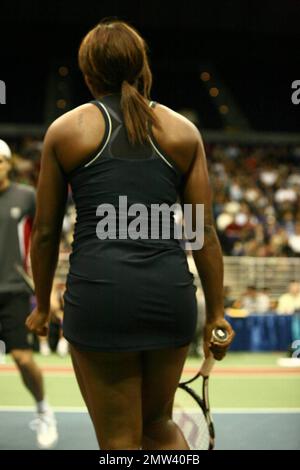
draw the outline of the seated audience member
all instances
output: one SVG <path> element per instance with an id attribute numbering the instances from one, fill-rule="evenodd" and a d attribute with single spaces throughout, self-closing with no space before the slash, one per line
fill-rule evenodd
<path id="1" fill-rule="evenodd" d="M 300 312 L 300 282 L 292 281 L 289 285 L 288 292 L 280 296 L 278 301 L 277 312 L 279 314 L 293 314 L 296 312 Z"/>

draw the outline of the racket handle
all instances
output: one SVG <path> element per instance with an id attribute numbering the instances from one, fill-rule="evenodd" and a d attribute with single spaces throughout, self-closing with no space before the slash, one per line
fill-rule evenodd
<path id="1" fill-rule="evenodd" d="M 215 360 L 212 354 L 210 354 L 203 362 L 200 370 L 200 374 L 204 377 L 208 377 L 214 365 L 215 361 Z"/>
<path id="2" fill-rule="evenodd" d="M 212 353 L 210 353 L 209 357 L 204 360 L 202 365 L 201 368 L 201 375 L 204 377 L 208 377 L 214 365 L 215 361 L 215 360 Z M 226 330 L 219 328 L 214 328 L 212 332 L 211 342 L 216 342 L 214 341 L 221 343 L 226 341 L 228 337 L 228 334 Z"/>

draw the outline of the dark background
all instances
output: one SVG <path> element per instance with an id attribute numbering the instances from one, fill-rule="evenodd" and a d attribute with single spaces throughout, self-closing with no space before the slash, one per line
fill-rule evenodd
<path id="1" fill-rule="evenodd" d="M 47 104 L 53 95 L 51 84 L 60 65 L 69 66 L 68 89 L 69 107 L 74 107 L 91 98 L 85 87 L 77 65 L 77 50 L 83 35 L 103 17 L 114 16 L 128 21 L 139 30 L 148 42 L 154 79 L 152 98 L 176 109 L 189 107 L 198 110 L 202 127 L 209 129 L 220 129 L 224 125 L 200 78 L 200 72 L 212 67 L 233 96 L 254 130 L 269 131 L 299 131 L 300 106 L 293 105 L 291 101 L 291 82 L 300 78 L 299 46 L 300 42 L 300 2 L 295 0 L 236 1 L 228 0 L 170 2 L 166 1 L 146 1 L 88 0 L 84 2 L 58 1 L 10 1 L 1 1 L 0 14 L 0 79 L 6 81 L 7 93 L 7 104 L 0 106 L 0 122 L 43 124 L 47 118 Z"/>

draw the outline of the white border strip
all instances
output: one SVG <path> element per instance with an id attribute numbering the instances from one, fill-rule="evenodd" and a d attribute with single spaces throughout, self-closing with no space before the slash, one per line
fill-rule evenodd
<path id="1" fill-rule="evenodd" d="M 98 154 L 90 161 L 84 165 L 85 168 L 92 164 L 95 160 L 97 160 L 102 153 L 106 147 L 110 139 L 112 131 L 112 124 L 110 116 L 105 106 L 99 101 L 98 102 L 104 110 L 108 118 L 109 124 L 109 130 L 108 135 L 106 141 L 104 145 Z"/>

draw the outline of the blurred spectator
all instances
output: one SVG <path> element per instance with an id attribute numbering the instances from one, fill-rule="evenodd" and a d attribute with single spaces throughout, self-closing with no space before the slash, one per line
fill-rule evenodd
<path id="1" fill-rule="evenodd" d="M 295 202 L 297 198 L 297 195 L 294 189 L 293 188 L 281 187 L 283 188 L 279 188 L 275 193 L 274 198 L 277 203 L 290 202 Z"/>
<path id="2" fill-rule="evenodd" d="M 224 303 L 224 307 L 225 309 L 230 308 L 232 307 L 234 303 L 234 299 L 230 296 L 231 290 L 229 286 L 224 286 L 223 293 Z"/>
<path id="3" fill-rule="evenodd" d="M 268 187 L 273 187 L 276 182 L 278 178 L 278 173 L 277 169 L 272 166 L 271 163 L 268 163 L 260 170 L 259 175 L 259 179 L 263 186 Z"/>
<path id="4" fill-rule="evenodd" d="M 247 311 L 249 314 L 254 313 L 256 313 L 257 309 L 257 291 L 255 286 L 248 286 L 246 292 L 243 294 L 238 306 L 238 307 L 243 309 Z"/>
<path id="5" fill-rule="evenodd" d="M 272 305 L 270 297 L 269 289 L 265 288 L 259 291 L 255 286 L 248 286 L 246 292 L 242 295 L 241 299 L 233 303 L 233 307 L 245 310 L 249 314 L 263 314 L 268 313 L 272 309 Z"/>
<path id="6" fill-rule="evenodd" d="M 295 225 L 295 232 L 289 235 L 288 240 L 288 245 L 292 251 L 295 256 L 300 256 L 300 222 L 297 222 Z"/>
<path id="7" fill-rule="evenodd" d="M 289 285 L 288 292 L 280 296 L 278 301 L 277 314 L 293 314 L 296 312 L 300 312 L 300 282 L 292 281 Z"/>
<path id="8" fill-rule="evenodd" d="M 270 295 L 270 290 L 267 288 L 263 289 L 257 293 L 256 300 L 256 313 L 260 314 L 264 314 L 268 312 L 272 309 Z"/>

